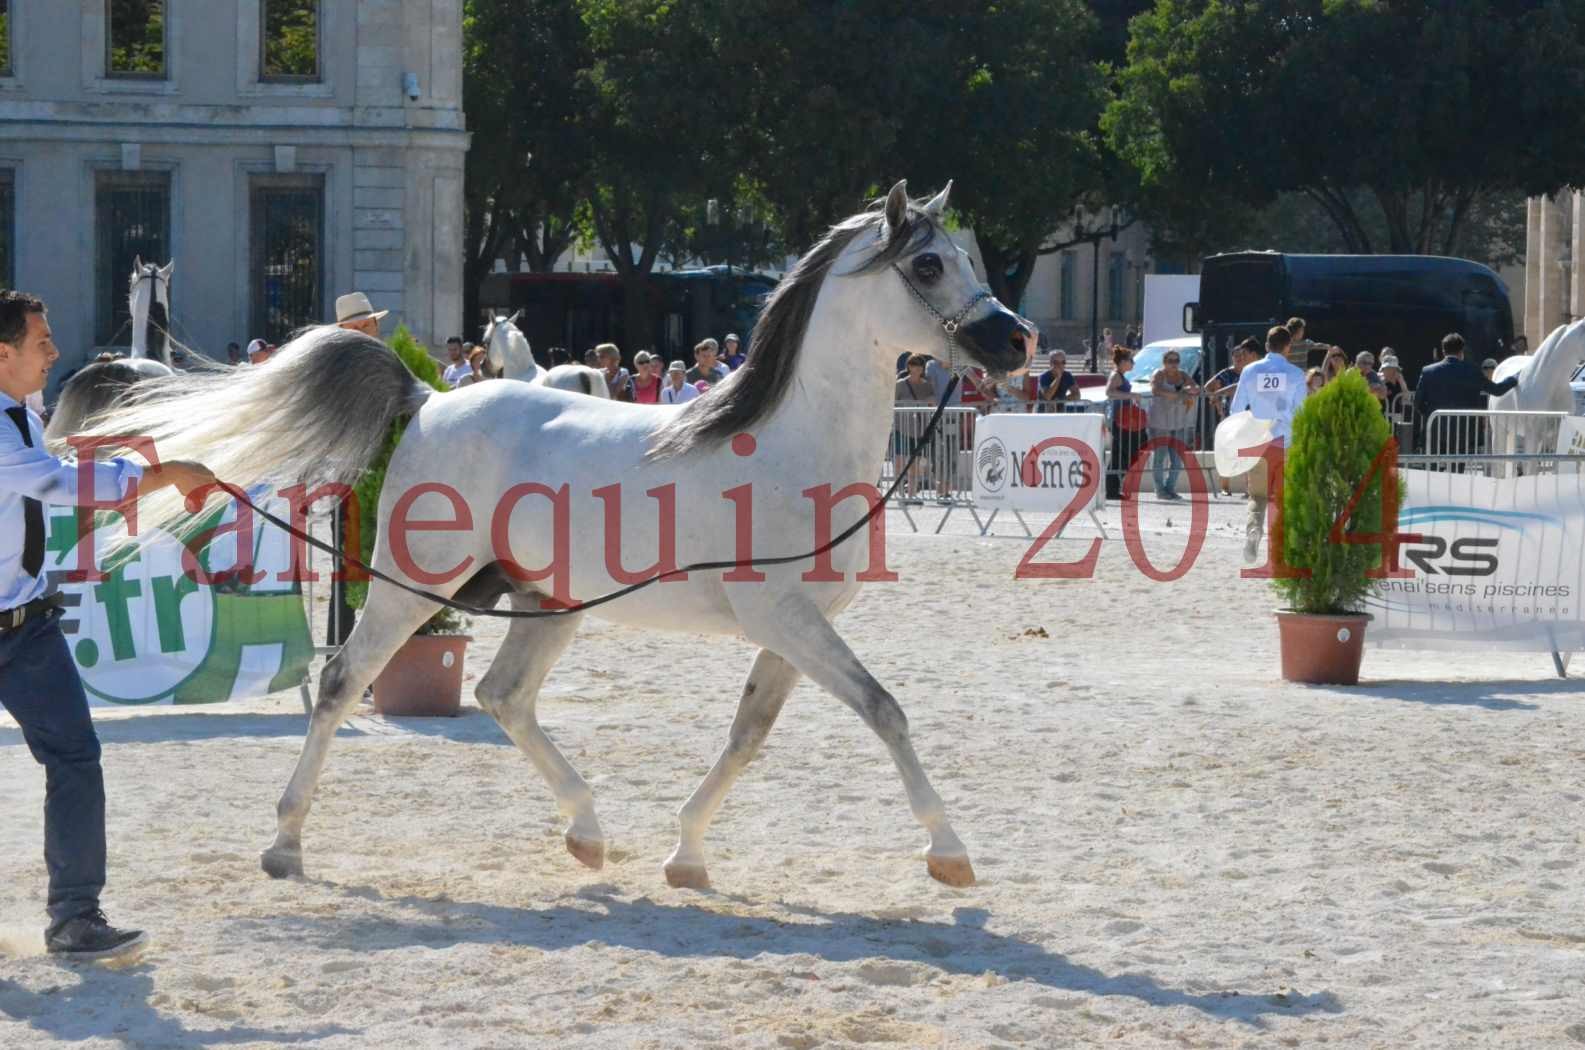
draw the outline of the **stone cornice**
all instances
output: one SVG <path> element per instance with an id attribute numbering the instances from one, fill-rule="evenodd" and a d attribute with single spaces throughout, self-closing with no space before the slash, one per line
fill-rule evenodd
<path id="1" fill-rule="evenodd" d="M 411 147 L 466 151 L 472 136 L 461 126 L 413 126 L 370 118 L 412 111 L 360 111 L 335 108 L 283 108 L 266 115 L 256 108 L 249 108 L 246 120 L 235 108 L 199 107 L 145 107 L 175 112 L 131 114 L 125 103 L 104 107 L 104 114 L 30 113 L 28 104 L 0 106 L 0 128 L 6 128 L 6 138 L 69 142 L 135 141 L 148 144 L 179 144 L 218 145 L 255 141 L 308 146 Z"/>
<path id="2" fill-rule="evenodd" d="M 12 99 L 0 106 L 0 124 L 34 123 L 64 125 L 183 126 L 249 129 L 263 127 L 279 127 L 363 130 L 408 130 L 465 131 L 465 119 L 460 108 L 352 107 L 325 105 L 262 104 L 255 102 L 239 105 L 198 105 L 120 97 L 100 102 L 58 102 Z"/>

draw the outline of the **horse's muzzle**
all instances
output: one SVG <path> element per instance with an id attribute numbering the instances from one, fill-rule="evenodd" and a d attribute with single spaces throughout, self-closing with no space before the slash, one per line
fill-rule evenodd
<path id="1" fill-rule="evenodd" d="M 1018 371 L 1027 367 L 1030 357 L 1026 337 L 1030 330 L 1026 322 L 1017 315 L 1004 308 L 998 308 L 983 318 L 961 328 L 957 334 L 958 343 L 990 374 L 1004 374 Z"/>

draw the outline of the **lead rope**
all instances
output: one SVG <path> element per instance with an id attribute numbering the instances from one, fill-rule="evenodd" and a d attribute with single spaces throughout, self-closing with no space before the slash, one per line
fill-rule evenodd
<path id="1" fill-rule="evenodd" d="M 924 432 L 914 445 L 906 464 L 885 493 L 860 520 L 825 544 L 807 554 L 755 558 L 733 561 L 706 561 L 667 571 L 599 597 L 564 608 L 529 610 L 483 608 L 437 595 L 387 575 L 358 559 L 275 516 L 256 504 L 238 487 L 222 481 L 217 485 L 270 523 L 309 545 L 404 591 L 469 615 L 509 619 L 532 619 L 562 616 L 584 611 L 619 599 L 663 580 L 682 576 L 686 573 L 790 564 L 813 559 L 831 551 L 865 527 L 885 508 L 915 464 L 921 452 L 930 442 L 960 379 L 954 373 Z M 955 325 L 947 331 L 950 340 L 957 329 Z M 984 292 L 971 306 L 989 294 Z M 956 319 L 961 321 L 967 310 Z"/>

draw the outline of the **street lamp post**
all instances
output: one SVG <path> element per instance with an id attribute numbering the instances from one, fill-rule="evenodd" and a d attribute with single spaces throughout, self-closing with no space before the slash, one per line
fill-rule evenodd
<path id="1" fill-rule="evenodd" d="M 1085 222 L 1082 208 L 1074 208 L 1073 236 L 1066 244 L 1089 244 L 1092 251 L 1092 298 L 1091 321 L 1092 333 L 1087 364 L 1090 371 L 1098 371 L 1100 348 L 1099 302 L 1100 248 L 1102 241 L 1115 241 L 1120 233 L 1133 223 L 1132 218 L 1125 221 L 1122 208 L 1113 205 L 1108 211 L 1108 223 L 1091 228 Z"/>

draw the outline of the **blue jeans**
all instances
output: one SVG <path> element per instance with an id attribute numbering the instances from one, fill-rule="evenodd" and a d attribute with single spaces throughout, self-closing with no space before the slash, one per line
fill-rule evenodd
<path id="1" fill-rule="evenodd" d="M 1181 453 L 1176 449 L 1162 445 L 1152 451 L 1152 476 L 1156 494 L 1174 493 L 1181 466 Z M 1152 440 L 1165 437 L 1176 438 L 1187 446 L 1190 430 L 1152 431 L 1150 435 Z"/>
<path id="2" fill-rule="evenodd" d="M 100 757 L 101 751 L 78 671 L 59 626 L 60 611 L 54 610 L 10 631 L 0 631 L 0 702 L 18 723 L 34 759 L 46 769 L 44 853 L 49 878 L 48 909 L 51 930 L 99 906 L 99 895 L 106 881 L 105 799 Z"/>

